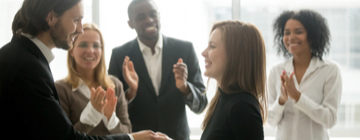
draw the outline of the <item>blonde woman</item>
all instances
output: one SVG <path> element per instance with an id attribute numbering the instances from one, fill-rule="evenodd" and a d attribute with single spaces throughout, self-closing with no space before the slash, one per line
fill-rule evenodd
<path id="1" fill-rule="evenodd" d="M 101 33 L 97 26 L 93 24 L 84 24 L 83 27 L 84 33 L 74 38 L 73 45 L 69 50 L 67 59 L 68 65 L 68 70 L 69 74 L 66 78 L 55 83 L 57 91 L 59 95 L 61 106 L 77 131 L 84 132 L 91 135 L 104 135 L 122 133 L 131 133 L 131 125 L 127 111 L 127 103 L 124 96 L 123 85 L 117 78 L 107 75 L 104 57 L 104 41 Z"/>
<path id="2" fill-rule="evenodd" d="M 252 24 L 239 21 L 224 21 L 215 24 L 212 28 L 208 47 L 201 53 L 205 58 L 206 68 L 205 75 L 216 80 L 218 84 L 218 89 L 214 97 L 210 103 L 203 124 L 204 131 L 201 137 L 201 140 L 264 140 L 263 123 L 265 121 L 266 103 L 265 92 L 266 70 L 265 65 L 266 61 L 265 46 L 263 39 L 259 30 Z"/>

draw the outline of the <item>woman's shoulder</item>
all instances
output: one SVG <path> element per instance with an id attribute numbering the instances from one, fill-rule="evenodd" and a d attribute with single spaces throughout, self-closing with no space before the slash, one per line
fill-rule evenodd
<path id="1" fill-rule="evenodd" d="M 108 76 L 114 83 L 114 84 L 118 83 L 122 83 L 117 77 L 112 75 L 108 75 Z"/>
<path id="2" fill-rule="evenodd" d="M 232 106 L 242 104 L 242 105 L 245 104 L 255 106 L 259 105 L 258 104 L 258 102 L 255 96 L 248 92 L 244 91 L 236 93 L 234 93 L 232 98 L 230 99 L 232 103 Z"/>
<path id="3" fill-rule="evenodd" d="M 291 65 L 291 63 L 292 59 L 288 59 L 288 60 L 281 61 L 276 63 L 272 66 L 269 67 L 271 67 L 270 72 L 271 73 L 276 72 L 280 72 L 284 70 L 287 65 Z"/>
<path id="4" fill-rule="evenodd" d="M 63 87 L 63 88 L 67 87 L 71 87 L 70 86 L 66 81 L 65 79 L 66 78 L 55 81 L 55 85 L 58 89 L 58 87 Z"/>
<path id="5" fill-rule="evenodd" d="M 330 59 L 324 59 L 322 60 L 325 65 L 326 66 L 330 68 L 333 68 L 340 69 L 340 67 L 338 63 Z"/>

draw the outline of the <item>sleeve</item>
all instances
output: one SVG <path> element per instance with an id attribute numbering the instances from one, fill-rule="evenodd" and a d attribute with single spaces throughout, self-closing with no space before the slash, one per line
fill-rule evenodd
<path id="1" fill-rule="evenodd" d="M 324 98 L 321 104 L 319 104 L 315 102 L 304 94 L 301 94 L 300 98 L 296 104 L 294 106 L 309 116 L 311 119 L 329 129 L 333 127 L 336 123 L 337 119 L 337 110 L 340 103 L 342 88 L 342 81 L 339 67 L 335 64 L 330 67 L 329 66 L 329 71 L 326 75 L 327 77 L 324 85 L 323 92 L 318 94 L 324 94 Z"/>
<path id="2" fill-rule="evenodd" d="M 86 133 L 88 133 L 100 122 L 102 117 L 102 114 L 100 114 L 101 116 L 97 115 L 96 115 L 96 111 L 94 116 L 99 116 L 97 117 L 89 117 L 94 115 L 92 115 L 91 114 L 91 108 L 89 108 L 89 104 L 87 104 L 86 108 L 82 111 L 79 121 L 75 122 L 71 121 L 75 130 L 78 131 Z M 75 110 L 77 109 L 72 109 L 71 102 L 73 102 L 73 100 L 69 95 L 73 93 L 69 93 L 68 94 L 70 85 L 67 89 L 66 86 L 69 86 L 64 84 L 67 84 L 60 81 L 59 81 L 55 83 L 55 84 L 58 94 L 60 102 L 60 104 L 63 110 L 66 114 L 66 115 L 70 120 L 72 113 L 71 115 L 70 110 Z M 83 123 L 84 121 L 81 121 L 81 116 L 84 120 L 84 116 L 86 120 L 89 120 L 97 118 L 95 121 L 96 124 L 95 125 L 91 125 L 91 123 Z M 89 110 L 90 111 L 85 111 L 85 110 Z M 89 122 L 90 121 L 85 121 L 87 122 Z M 92 108 L 91 104 L 90 105 Z M 84 113 L 87 112 L 89 113 Z"/>
<path id="3" fill-rule="evenodd" d="M 237 103 L 231 107 L 231 110 L 229 115 L 229 119 L 228 125 L 229 123 L 234 138 L 237 140 L 264 140 L 263 123 L 262 118 L 259 110 L 257 106 L 248 102 L 242 102 L 244 101 Z"/>
<path id="4" fill-rule="evenodd" d="M 268 96 L 269 106 L 268 111 L 267 122 L 270 125 L 274 127 L 277 126 L 283 117 L 284 107 L 285 109 L 285 103 L 284 105 L 280 105 L 279 102 L 279 97 L 277 93 L 276 92 L 276 86 L 277 80 L 280 80 L 280 75 L 279 77 L 277 73 L 276 75 L 276 69 L 275 67 L 271 69 L 270 74 L 268 80 Z"/>
<path id="5" fill-rule="evenodd" d="M 61 107 L 57 99 L 58 96 L 55 87 L 48 64 L 41 63 L 37 61 L 26 62 L 16 71 L 13 82 L 8 85 L 12 88 L 11 92 L 12 92 L 10 100 L 12 100 L 12 109 L 18 114 L 24 114 L 19 121 L 23 122 L 24 128 L 32 128 L 23 131 L 28 131 L 33 135 L 30 137 L 47 140 L 76 140 L 94 140 L 92 139 L 102 140 L 106 139 L 111 140 L 130 140 L 129 136 L 126 134 L 107 136 L 91 136 L 75 131 L 72 124 Z"/>
<path id="6" fill-rule="evenodd" d="M 205 92 L 205 87 L 203 83 L 201 72 L 194 48 L 190 42 L 190 49 L 188 53 L 188 60 L 186 64 L 188 68 L 188 76 L 187 83 L 191 92 L 189 97 L 184 97 L 185 102 L 193 112 L 198 113 L 202 113 L 206 106 L 207 106 L 208 102 Z"/>
<path id="7" fill-rule="evenodd" d="M 115 112 L 116 112 L 116 115 L 113 115 L 111 119 L 109 121 L 108 129 L 112 134 L 125 133 L 131 133 L 132 129 L 132 126 L 129 118 L 128 111 L 127 102 L 124 95 L 123 87 L 122 83 L 117 79 L 118 78 L 112 77 L 113 82 L 114 80 L 116 95 L 118 96 L 118 100 Z M 117 120 L 119 121 L 114 121 Z"/>

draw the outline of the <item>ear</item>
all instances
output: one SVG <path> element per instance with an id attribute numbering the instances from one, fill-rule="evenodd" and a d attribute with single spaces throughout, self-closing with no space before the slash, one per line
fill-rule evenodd
<path id="1" fill-rule="evenodd" d="M 130 20 L 128 20 L 128 24 L 131 29 L 135 29 L 134 28 Z"/>
<path id="2" fill-rule="evenodd" d="M 69 50 L 71 57 L 73 57 L 74 59 L 73 48 Z"/>
<path id="3" fill-rule="evenodd" d="M 46 17 L 46 20 L 49 26 L 52 27 L 57 23 L 58 19 L 58 17 L 56 13 L 52 10 L 53 11 L 50 11 Z"/>

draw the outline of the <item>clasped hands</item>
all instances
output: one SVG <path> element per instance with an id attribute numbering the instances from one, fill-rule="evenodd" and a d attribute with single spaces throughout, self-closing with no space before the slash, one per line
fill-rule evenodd
<path id="1" fill-rule="evenodd" d="M 135 140 L 174 140 L 172 139 L 165 134 L 158 132 L 156 132 L 156 133 L 150 130 L 145 130 L 137 132 L 131 134 Z"/>
<path id="2" fill-rule="evenodd" d="M 297 102 L 299 99 L 301 95 L 301 93 L 296 89 L 295 84 L 293 80 L 294 74 L 296 73 L 292 72 L 289 77 L 287 75 L 285 71 L 286 70 L 284 70 L 280 77 L 281 81 L 281 94 L 279 98 L 279 104 L 282 105 L 289 99 L 287 98 L 291 98 L 293 99 Z"/>

